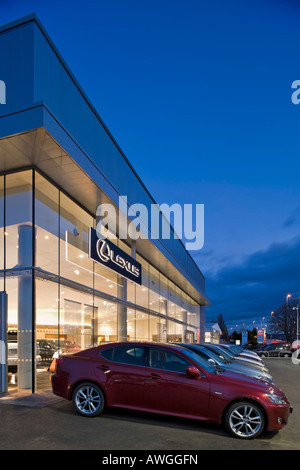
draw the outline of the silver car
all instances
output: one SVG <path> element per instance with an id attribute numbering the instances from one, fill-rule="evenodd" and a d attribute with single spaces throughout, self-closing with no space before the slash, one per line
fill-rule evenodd
<path id="1" fill-rule="evenodd" d="M 220 369 L 228 370 L 250 376 L 264 381 L 272 384 L 274 383 L 273 379 L 267 369 L 261 369 L 232 361 L 230 361 L 223 356 L 222 358 L 222 354 L 209 349 L 204 346 L 192 344 L 180 344 L 183 346 L 194 351 L 196 353 L 203 359 L 213 364 Z"/>
<path id="2" fill-rule="evenodd" d="M 219 354 L 224 358 L 235 363 L 236 364 L 243 364 L 249 366 L 254 367 L 260 370 L 263 370 L 268 371 L 265 366 L 263 362 L 257 361 L 257 360 L 244 357 L 243 356 L 234 354 L 233 352 L 226 348 L 216 344 L 210 344 L 204 343 L 202 346 L 207 348 Z"/>

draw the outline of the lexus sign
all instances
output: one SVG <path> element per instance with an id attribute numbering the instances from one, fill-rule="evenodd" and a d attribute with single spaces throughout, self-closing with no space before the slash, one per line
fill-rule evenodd
<path id="1" fill-rule="evenodd" d="M 141 285 L 141 264 L 139 263 L 133 258 L 114 244 L 109 239 L 103 238 L 99 238 L 95 229 L 90 228 L 89 243 L 89 257 L 95 261 L 105 266 L 113 271 L 138 284 Z"/>

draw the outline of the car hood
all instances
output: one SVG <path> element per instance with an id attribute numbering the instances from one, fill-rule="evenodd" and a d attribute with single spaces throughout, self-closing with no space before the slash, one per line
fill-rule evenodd
<path id="1" fill-rule="evenodd" d="M 261 363 L 261 359 L 258 355 L 254 356 L 242 353 L 239 354 L 235 356 L 237 357 L 241 357 L 246 359 L 249 360 Z"/>
<path id="2" fill-rule="evenodd" d="M 259 369 L 251 367 L 246 366 L 246 365 L 234 363 L 228 363 L 230 364 L 225 364 L 220 366 L 221 370 L 223 368 L 227 371 L 232 371 L 238 373 L 240 373 L 252 376 L 261 376 L 266 377 L 271 380 L 272 380 L 272 376 L 270 374 L 267 370 Z"/>
<path id="3" fill-rule="evenodd" d="M 249 361 L 241 358 L 233 358 L 231 363 L 233 364 L 237 364 L 244 365 L 244 366 L 254 368 L 259 370 L 263 370 L 267 371 L 267 369 L 264 364 L 265 363 L 261 363 Z"/>
<path id="4" fill-rule="evenodd" d="M 274 385 L 266 382 L 262 379 L 257 379 L 257 378 L 232 371 L 223 369 L 223 371 L 216 375 L 215 381 L 216 385 L 218 381 L 219 384 L 226 382 L 231 386 L 234 385 L 238 386 L 242 386 L 255 391 L 260 391 L 263 393 L 273 393 L 280 396 L 285 397 L 284 393 L 280 389 Z"/>

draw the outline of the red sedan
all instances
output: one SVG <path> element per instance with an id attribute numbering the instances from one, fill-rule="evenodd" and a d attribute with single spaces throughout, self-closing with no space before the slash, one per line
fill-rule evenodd
<path id="1" fill-rule="evenodd" d="M 193 351 L 177 345 L 140 342 L 128 342 L 107 344 L 62 357 L 57 360 L 56 372 L 52 377 L 53 393 L 72 401 L 76 411 L 81 415 L 92 417 L 100 414 L 104 408 L 118 407 L 208 421 L 220 424 L 224 423 L 228 431 L 237 437 L 245 439 L 255 438 L 265 430 L 277 430 L 286 425 L 291 410 L 289 402 L 281 390 L 274 386 L 242 374 L 222 370 L 199 358 Z"/>

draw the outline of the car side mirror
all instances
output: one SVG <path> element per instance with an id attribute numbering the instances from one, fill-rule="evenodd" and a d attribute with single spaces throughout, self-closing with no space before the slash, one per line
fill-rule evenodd
<path id="1" fill-rule="evenodd" d="M 194 378 L 200 377 L 201 376 L 200 372 L 196 367 L 192 366 L 188 366 L 186 369 L 186 374 L 191 377 Z"/>

